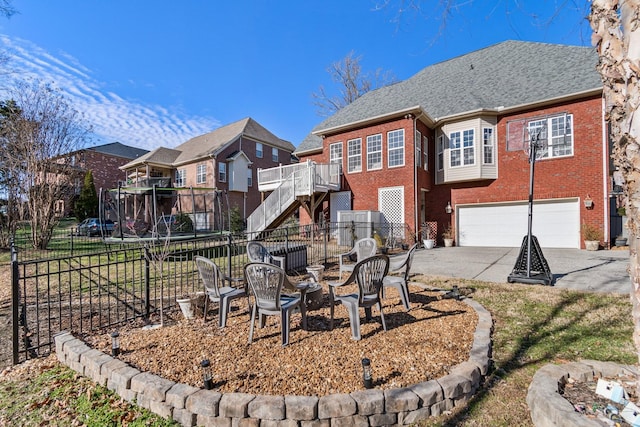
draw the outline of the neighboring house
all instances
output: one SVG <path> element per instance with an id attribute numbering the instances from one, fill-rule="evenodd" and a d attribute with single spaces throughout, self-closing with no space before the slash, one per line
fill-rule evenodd
<path id="1" fill-rule="evenodd" d="M 255 183 L 257 169 L 270 168 L 291 164 L 294 146 L 289 142 L 279 138 L 251 118 L 246 118 L 221 127 L 209 133 L 195 137 L 172 149 L 163 147 L 158 148 L 121 167 L 128 178 L 126 187 L 150 188 L 155 184 L 161 188 L 170 188 L 170 190 L 161 190 L 163 198 L 159 196 L 156 204 L 157 214 L 185 213 L 193 216 L 198 229 L 212 229 L 220 218 L 214 218 L 218 206 L 224 206 L 225 224 L 228 213 L 227 207 L 235 208 L 244 219 L 263 201 Z M 141 217 L 141 213 L 131 205 L 124 208 L 128 217 Z M 152 205 L 146 202 L 143 221 L 149 222 L 152 214 Z"/>
<path id="2" fill-rule="evenodd" d="M 93 147 L 84 148 L 71 153 L 64 158 L 70 159 L 72 168 L 76 173 L 64 181 L 70 181 L 72 197 L 67 200 L 59 200 L 55 205 L 56 212 L 65 216 L 73 213 L 73 205 L 75 198 L 79 195 L 84 183 L 84 178 L 87 171 L 92 171 L 95 188 L 99 195 L 101 188 L 105 191 L 117 187 L 119 182 L 126 177 L 120 169 L 121 166 L 147 153 L 149 151 L 114 142 Z"/>
<path id="3" fill-rule="evenodd" d="M 612 230 L 610 215 L 615 216 L 615 196 L 612 192 L 608 136 L 603 109 L 602 84 L 596 69 L 598 58 L 593 48 L 512 41 L 508 41 L 429 66 L 407 80 L 369 92 L 318 125 L 293 153 L 302 161 L 335 162 L 342 166 L 342 191 L 332 193 L 315 214 L 327 209 L 335 222 L 337 210 L 369 210 L 382 212 L 388 222 L 407 224 L 412 233 L 418 231 L 425 222 L 437 222 L 438 241 L 449 223 L 455 230 L 456 244 L 464 246 L 495 246 L 518 247 L 527 233 L 530 168 L 527 151 L 530 135 L 538 135 L 543 148 L 539 151 L 541 158 L 535 163 L 533 229 L 542 247 L 582 248 L 581 223 L 590 223 L 602 230 L 604 245 L 620 230 Z M 301 211 L 301 222 L 311 220 Z"/>

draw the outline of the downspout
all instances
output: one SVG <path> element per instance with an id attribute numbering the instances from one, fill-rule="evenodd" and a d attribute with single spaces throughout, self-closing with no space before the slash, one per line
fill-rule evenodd
<path id="1" fill-rule="evenodd" d="M 414 209 L 414 231 L 415 241 L 418 241 L 419 220 L 418 215 L 418 205 L 420 201 L 418 194 L 421 194 L 421 191 L 419 191 L 417 181 L 417 173 L 418 169 L 416 164 L 416 160 L 414 157 L 413 167 L 414 173 L 413 199 Z M 416 143 L 422 144 L 422 141 L 415 141 L 417 128 L 417 120 L 423 115 L 422 111 L 418 116 L 413 118 L 413 128 L 414 148 L 413 152 L 415 158 L 416 152 Z M 419 161 L 422 162 L 422 157 Z"/>
<path id="2" fill-rule="evenodd" d="M 610 202 L 608 188 L 608 165 L 609 161 L 608 148 L 608 136 L 607 131 L 608 127 L 605 119 L 606 105 L 605 99 L 603 95 L 602 100 L 602 128 L 603 160 L 603 189 L 605 209 L 603 209 L 604 221 L 604 236 L 608 239 L 609 247 L 611 247 L 611 237 L 609 232 L 610 210 Z"/>

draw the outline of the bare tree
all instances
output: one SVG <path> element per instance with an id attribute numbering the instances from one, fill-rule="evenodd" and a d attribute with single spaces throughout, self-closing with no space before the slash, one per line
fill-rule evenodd
<path id="1" fill-rule="evenodd" d="M 327 71 L 331 76 L 332 80 L 339 88 L 339 95 L 330 95 L 322 84 L 317 92 L 312 93 L 314 104 L 318 107 L 317 114 L 324 117 L 329 116 L 348 105 L 369 91 L 395 82 L 395 77 L 389 72 L 384 72 L 379 68 L 373 73 L 363 73 L 361 66 L 362 56 L 355 56 L 355 52 L 351 51 L 340 61 L 335 62 L 328 67 Z"/>
<path id="2" fill-rule="evenodd" d="M 90 131 L 89 127 L 85 125 L 81 116 L 60 93 L 48 86 L 37 83 L 16 83 L 7 95 L 15 104 L 18 110 L 3 120 L 0 148 L 0 158 L 6 174 L 7 193 L 9 194 L 9 212 L 21 212 L 20 219 L 29 219 L 31 227 L 31 236 L 34 247 L 42 249 L 46 248 L 58 219 L 55 207 L 59 201 L 68 202 L 73 192 L 71 178 L 75 176 L 77 169 L 69 153 L 77 150 L 85 141 Z"/>

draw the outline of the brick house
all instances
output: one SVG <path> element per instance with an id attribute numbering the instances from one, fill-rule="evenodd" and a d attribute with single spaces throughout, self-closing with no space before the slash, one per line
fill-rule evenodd
<path id="1" fill-rule="evenodd" d="M 72 189 L 71 190 L 72 198 L 69 200 L 60 200 L 56 205 L 56 211 L 65 216 L 70 215 L 73 211 L 73 203 L 76 197 L 79 195 L 84 183 L 84 176 L 88 171 L 92 171 L 94 181 L 94 185 L 99 194 L 100 189 L 106 190 L 114 188 L 118 186 L 118 182 L 125 179 L 125 175 L 120 169 L 121 166 L 147 153 L 149 151 L 125 145 L 118 142 L 114 142 L 97 146 L 86 148 L 70 153 L 66 158 L 70 159 L 73 168 L 76 172 L 70 180 Z"/>
<path id="2" fill-rule="evenodd" d="M 317 125 L 293 153 L 303 161 L 340 164 L 342 168 L 342 191 L 332 193 L 315 214 L 324 208 L 335 222 L 337 210 L 380 211 L 389 222 L 406 224 L 414 233 L 426 222 L 437 223 L 438 241 L 448 224 L 454 229 L 456 244 L 463 246 L 495 246 L 518 247 L 527 233 L 530 166 L 528 159 L 531 138 L 539 144 L 534 180 L 533 232 L 543 247 L 582 247 L 581 224 L 588 223 L 601 229 L 605 246 L 621 231 L 620 217 L 616 218 L 616 196 L 613 191 L 607 128 L 603 112 L 602 84 L 595 67 L 599 58 L 593 48 L 514 41 L 507 41 L 429 66 L 406 80 L 368 93 Z M 310 217 L 301 211 L 301 221 L 310 222 Z"/>
<path id="3" fill-rule="evenodd" d="M 128 178 L 125 186 L 147 188 L 155 184 L 160 187 L 170 187 L 170 191 L 162 190 L 158 205 L 161 214 L 184 213 L 192 215 L 201 230 L 214 228 L 218 218 L 214 218 L 217 206 L 222 206 L 226 218 L 228 207 L 236 209 L 244 219 L 261 203 L 262 197 L 255 182 L 255 170 L 291 164 L 295 147 L 289 142 L 279 138 L 251 118 L 245 118 L 189 140 L 172 149 L 160 147 L 120 167 Z M 145 221 L 150 222 L 151 206 L 148 198 L 145 202 Z M 124 211 L 127 216 L 137 215 L 133 206 L 127 206 Z"/>

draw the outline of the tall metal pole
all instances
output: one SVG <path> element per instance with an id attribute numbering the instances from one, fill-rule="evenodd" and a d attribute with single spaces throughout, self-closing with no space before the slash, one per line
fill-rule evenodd
<path id="1" fill-rule="evenodd" d="M 528 204 L 528 223 L 527 246 L 527 277 L 531 277 L 531 271 L 532 229 L 533 207 L 534 180 L 534 176 L 536 153 L 540 133 L 538 132 L 535 137 L 531 139 L 530 155 L 529 159 L 530 165 L 529 197 Z"/>

